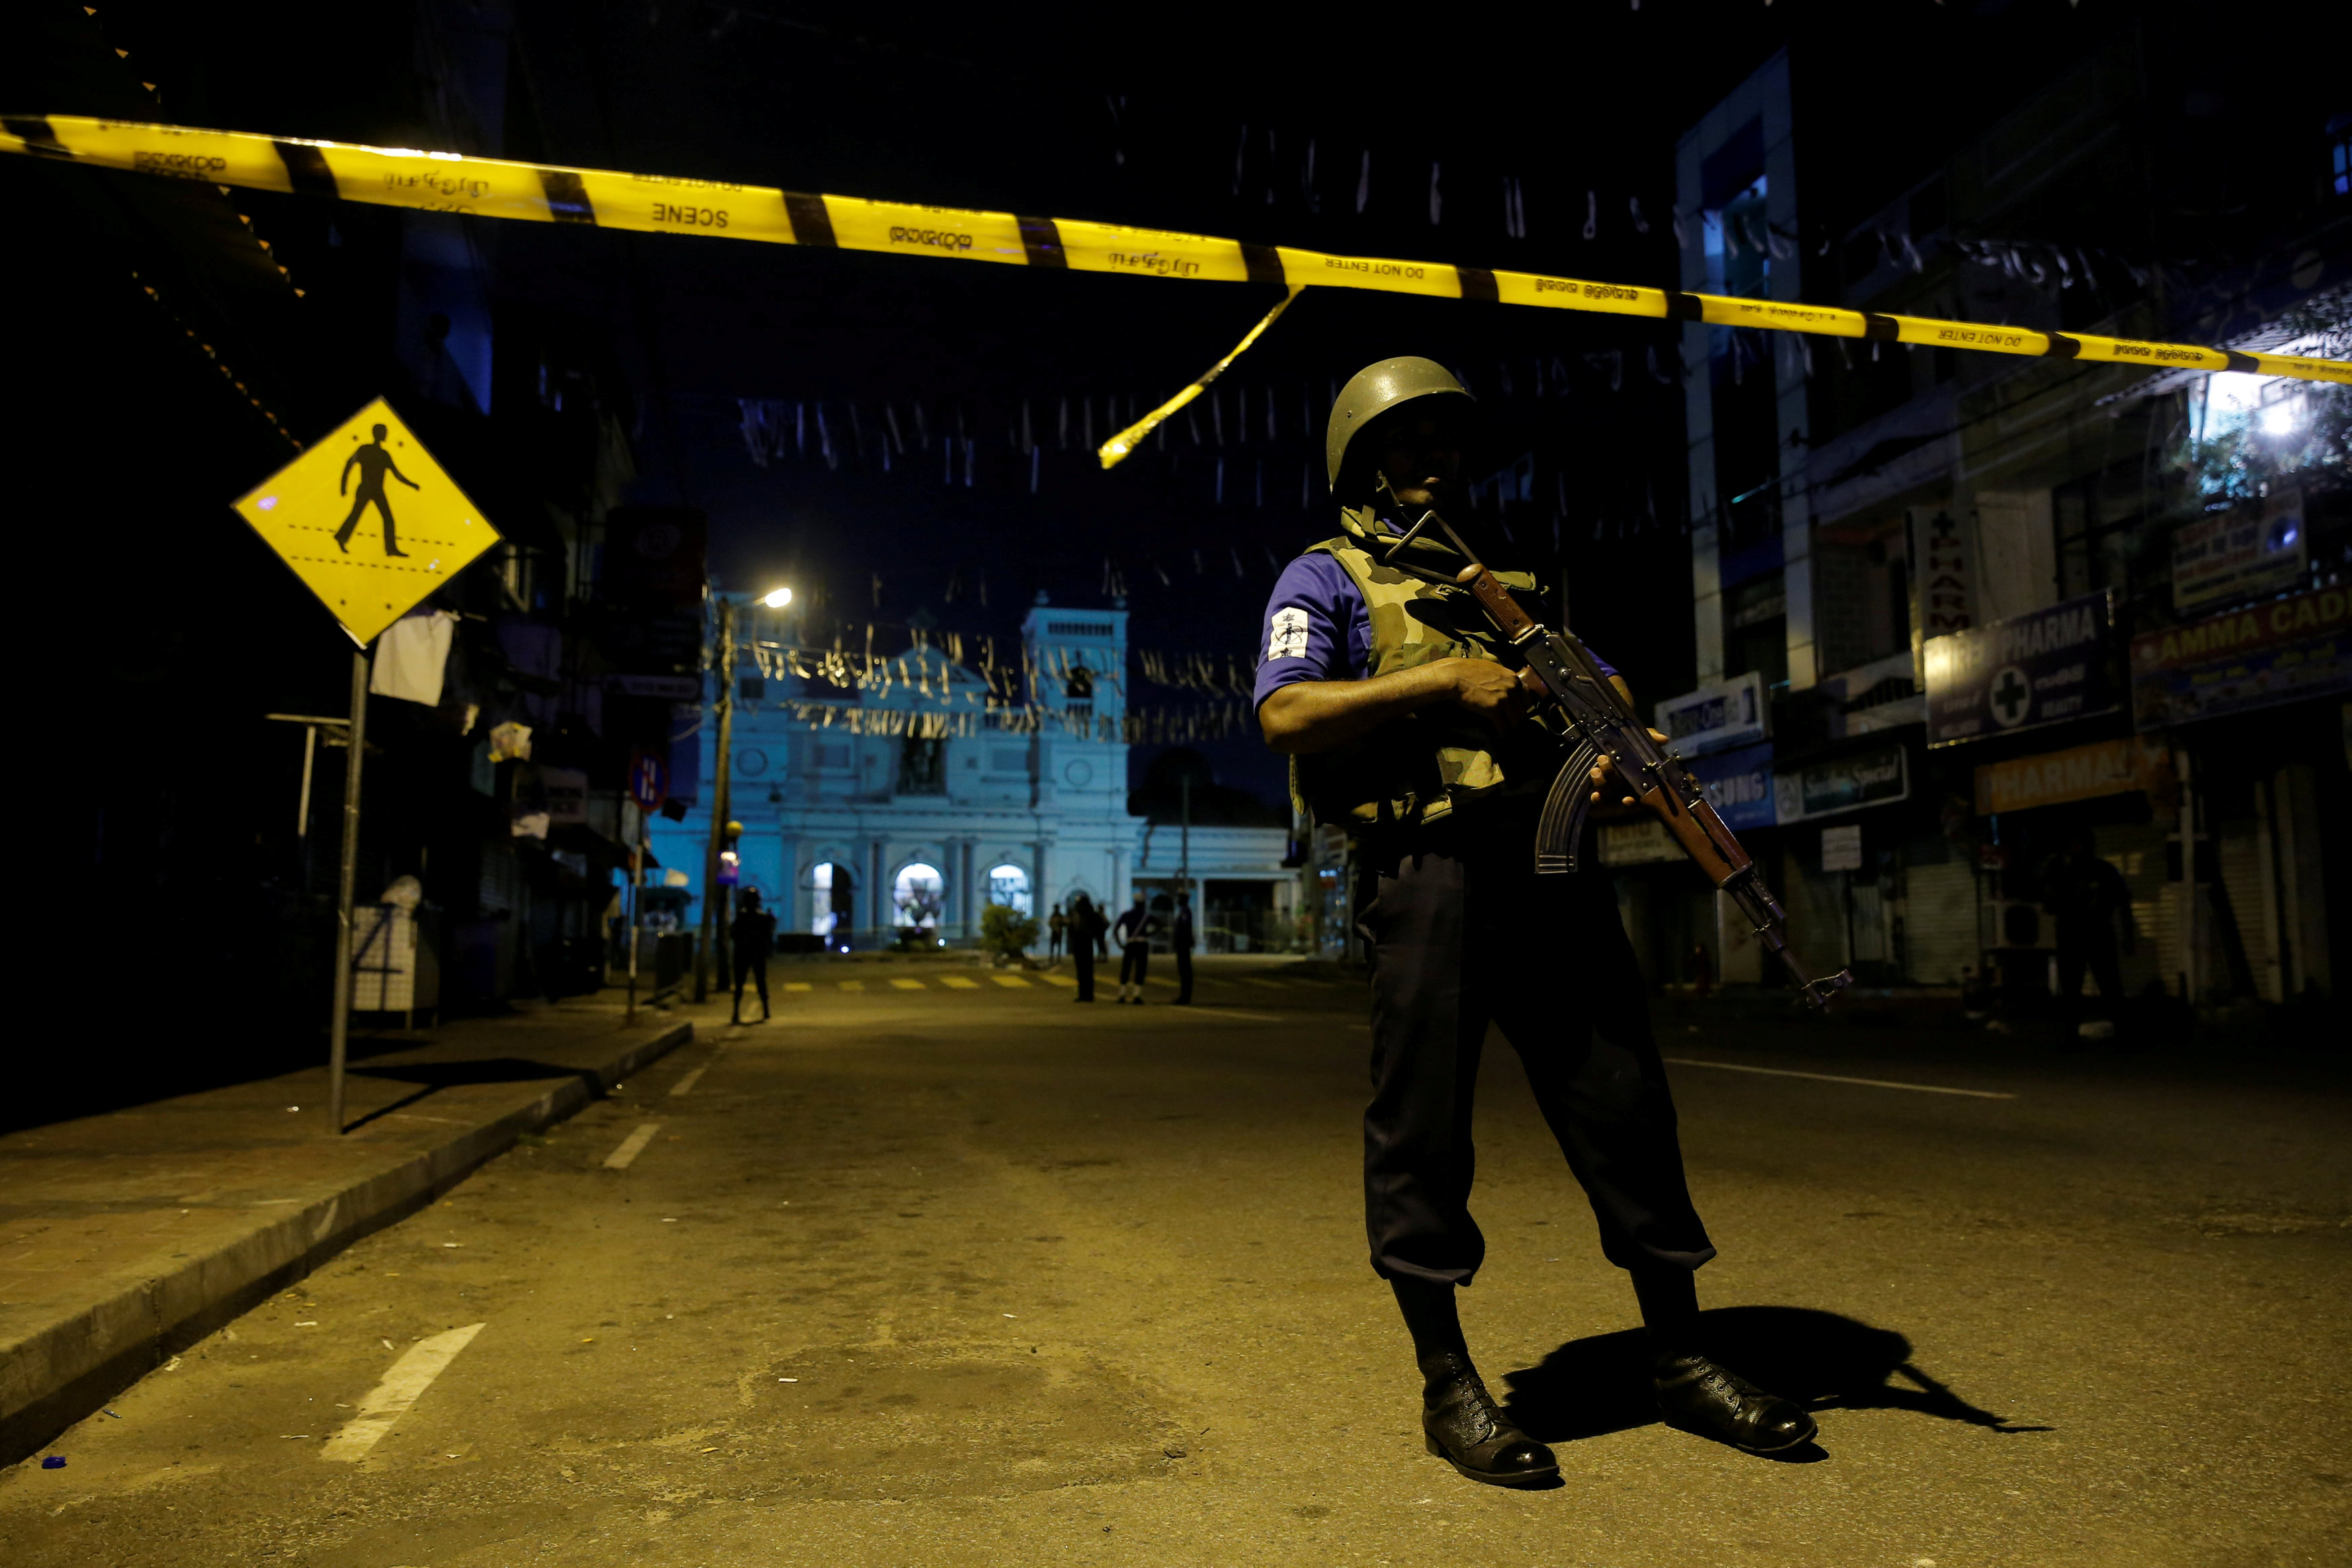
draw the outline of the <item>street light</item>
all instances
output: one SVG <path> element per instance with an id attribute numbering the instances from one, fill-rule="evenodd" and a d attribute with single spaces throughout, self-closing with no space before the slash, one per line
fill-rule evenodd
<path id="1" fill-rule="evenodd" d="M 793 598 L 793 591 L 788 587 L 778 587 L 762 597 L 761 603 L 772 610 L 780 610 L 789 605 Z"/>

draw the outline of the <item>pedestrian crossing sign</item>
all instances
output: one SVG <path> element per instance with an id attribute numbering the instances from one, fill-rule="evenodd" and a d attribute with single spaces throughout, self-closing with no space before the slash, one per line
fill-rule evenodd
<path id="1" fill-rule="evenodd" d="M 496 529 L 384 402 L 378 398 L 234 505 L 237 512 L 318 597 L 356 643 L 364 646 L 501 538 Z"/>

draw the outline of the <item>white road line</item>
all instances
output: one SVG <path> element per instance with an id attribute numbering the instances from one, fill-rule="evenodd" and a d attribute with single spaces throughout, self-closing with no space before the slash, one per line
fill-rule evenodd
<path id="1" fill-rule="evenodd" d="M 688 1071 L 667 1092 L 671 1097 L 679 1097 L 689 1093 L 708 1070 L 709 1064 L 706 1063 Z"/>
<path id="2" fill-rule="evenodd" d="M 1670 1063 L 1847 1084 L 1996 1100 L 2011 1100 L 2019 1097 L 2012 1093 L 1785 1070 L 1739 1063 L 1669 1057 L 1661 1059 Z"/>
<path id="3" fill-rule="evenodd" d="M 479 1322 L 436 1334 L 415 1344 L 400 1357 L 362 1403 L 358 1416 L 344 1425 L 323 1447 L 320 1458 L 331 1461 L 352 1462 L 362 1459 L 486 1324 Z"/>
<path id="4" fill-rule="evenodd" d="M 605 1168 L 619 1170 L 627 1168 L 655 1136 L 662 1124 L 652 1122 L 639 1124 L 603 1163 Z"/>
<path id="5" fill-rule="evenodd" d="M 1189 1013 L 1208 1016 L 1219 1016 L 1268 1023 L 1278 1023 L 1290 1021 L 1280 1015 L 1276 1015 L 1227 1009 L 1202 1007 L 1186 1004 L 1184 1010 Z"/>

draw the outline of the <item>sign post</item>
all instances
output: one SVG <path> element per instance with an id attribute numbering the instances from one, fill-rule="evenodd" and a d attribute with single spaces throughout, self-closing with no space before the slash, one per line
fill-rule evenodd
<path id="1" fill-rule="evenodd" d="M 629 942 L 627 1003 L 625 1022 L 635 1024 L 639 963 L 639 910 L 643 872 L 643 853 L 648 831 L 647 819 L 667 799 L 667 769 L 659 758 L 639 752 L 632 760 L 629 780 L 630 796 L 639 813 L 630 846 L 631 883 L 627 913 Z"/>
<path id="2" fill-rule="evenodd" d="M 345 1126 L 344 1098 L 348 1035 L 352 996 L 353 926 L 367 699 L 372 658 L 364 646 L 353 652 L 346 772 L 340 861 L 334 967 L 335 985 L 331 1019 L 330 1063 L 330 1124 L 340 1134 Z"/>
<path id="3" fill-rule="evenodd" d="M 383 632 L 500 539 L 499 533 L 382 399 L 373 402 L 234 505 L 236 511 L 322 602 L 356 645 L 352 671 L 330 1046 L 329 1119 L 337 1134 L 344 1131 L 344 1074 L 352 998 L 353 914 L 372 644 Z"/>

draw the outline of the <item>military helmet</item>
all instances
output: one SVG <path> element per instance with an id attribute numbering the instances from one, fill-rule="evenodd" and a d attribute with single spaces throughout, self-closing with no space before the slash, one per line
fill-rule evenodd
<path id="1" fill-rule="evenodd" d="M 1415 399 L 1435 396 L 1475 402 L 1459 381 L 1441 365 L 1425 358 L 1407 357 L 1382 361 L 1360 371 L 1340 391 L 1330 413 L 1327 435 L 1327 463 L 1329 486 L 1338 492 L 1354 439 L 1379 416 Z"/>

